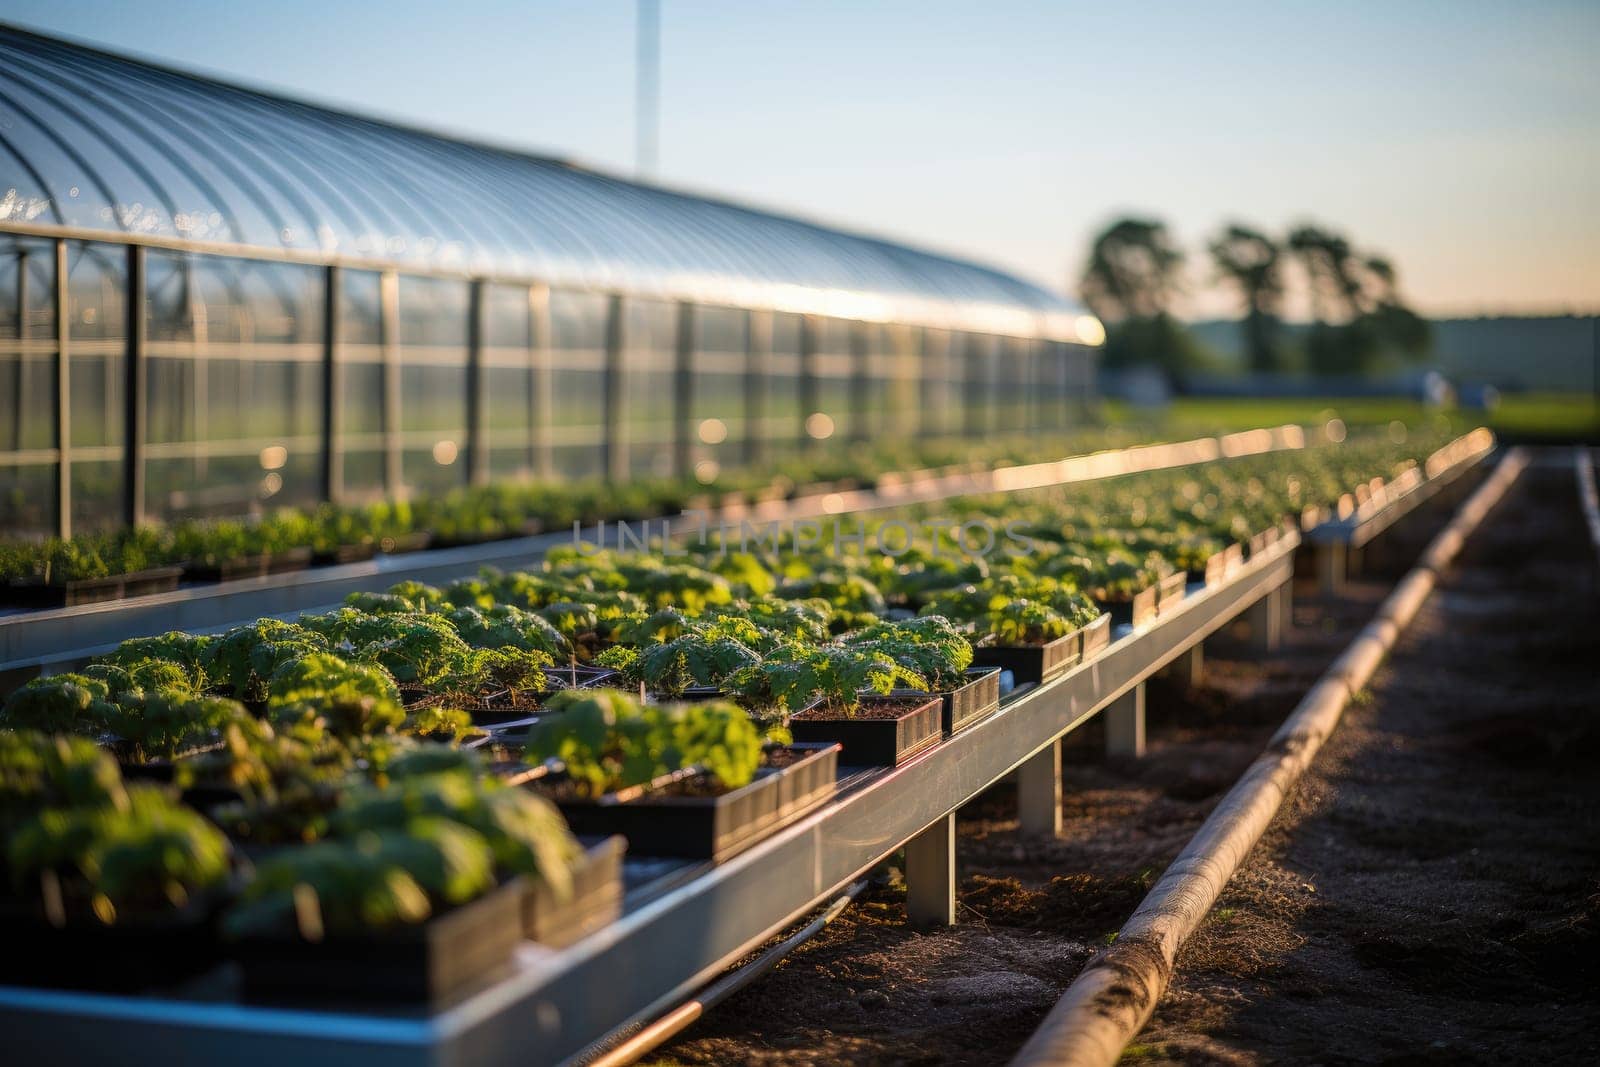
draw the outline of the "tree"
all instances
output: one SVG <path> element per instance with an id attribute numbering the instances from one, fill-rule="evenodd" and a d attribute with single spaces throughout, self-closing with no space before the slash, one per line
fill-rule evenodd
<path id="1" fill-rule="evenodd" d="M 1081 293 L 1086 303 L 1106 323 L 1116 323 L 1129 319 L 1149 319 L 1166 313 L 1171 299 L 1179 291 L 1178 277 L 1183 264 L 1184 254 L 1173 243 L 1163 222 L 1148 219 L 1124 218 L 1113 223 L 1095 239 L 1081 284 Z"/>
<path id="2" fill-rule="evenodd" d="M 1210 243 L 1209 250 L 1220 276 L 1237 288 L 1245 303 L 1245 333 L 1247 364 L 1251 372 L 1270 373 L 1284 369 L 1278 338 L 1283 291 L 1281 253 L 1278 244 L 1265 233 L 1237 223 L 1230 225 Z"/>
<path id="3" fill-rule="evenodd" d="M 1399 294 L 1396 272 L 1388 260 L 1378 256 L 1359 254 L 1343 236 L 1313 225 L 1302 225 L 1290 233 L 1287 244 L 1300 260 L 1306 273 L 1314 321 L 1307 345 L 1308 362 L 1314 373 L 1328 375 L 1372 373 L 1385 351 L 1395 351 L 1413 361 L 1426 355 L 1432 340 L 1427 322 L 1406 306 Z"/>
<path id="4" fill-rule="evenodd" d="M 1128 217 L 1115 221 L 1095 239 L 1079 287 L 1084 301 L 1108 327 L 1103 355 L 1104 363 L 1110 367 L 1153 365 L 1179 377 L 1197 361 L 1194 342 L 1169 312 L 1169 304 L 1179 292 L 1184 256 L 1161 221 Z"/>

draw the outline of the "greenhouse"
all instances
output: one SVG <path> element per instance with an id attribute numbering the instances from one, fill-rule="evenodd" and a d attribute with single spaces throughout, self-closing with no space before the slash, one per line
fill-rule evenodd
<path id="1" fill-rule="evenodd" d="M 699 479 L 822 441 L 1063 428 L 1090 393 L 1099 323 L 1064 298 L 990 268 L 772 213 L 632 182 L 502 147 L 464 142 L 181 73 L 9 28 L 0 31 L 0 410 L 0 528 L 10 535 L 70 535 L 145 521 L 257 512 L 264 507 L 401 496 L 506 480 L 695 476 Z"/>

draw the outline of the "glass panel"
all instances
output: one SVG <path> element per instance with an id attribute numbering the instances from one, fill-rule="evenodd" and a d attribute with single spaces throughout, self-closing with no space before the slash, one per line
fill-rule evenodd
<path id="1" fill-rule="evenodd" d="M 800 346 L 801 322 L 799 314 L 775 313 L 772 317 L 772 348 L 763 382 L 763 413 L 759 431 L 767 443 L 767 452 L 781 454 L 798 448 L 805 414 L 801 410 L 800 378 L 801 374 Z"/>
<path id="2" fill-rule="evenodd" d="M 466 282 L 401 275 L 399 282 L 400 425 L 403 443 L 402 473 L 407 490 L 437 494 L 466 483 L 465 447 L 467 442 L 467 351 L 470 293 Z"/>
<path id="3" fill-rule="evenodd" d="M 624 367 L 626 435 L 629 446 L 630 470 L 634 475 L 664 477 L 672 474 L 675 421 L 675 352 L 678 309 L 675 304 L 631 298 L 623 302 L 626 310 Z"/>
<path id="4" fill-rule="evenodd" d="M 147 510 L 153 519 L 260 512 L 269 506 L 314 504 L 320 491 L 318 476 L 322 402 L 322 274 L 318 268 L 154 251 L 147 253 Z"/>
<path id="5" fill-rule="evenodd" d="M 550 294 L 553 406 L 552 441 L 555 473 L 564 478 L 594 477 L 602 472 L 601 444 L 603 437 L 606 297 L 596 294 L 552 289 Z"/>
<path id="6" fill-rule="evenodd" d="M 55 499 L 55 467 L 53 463 L 36 463 L 18 466 L 0 464 L 0 532 L 9 537 L 46 537 L 55 533 L 56 518 Z"/>
<path id="7" fill-rule="evenodd" d="M 484 415 L 489 446 L 489 468 L 492 479 L 525 480 L 533 476 L 536 461 L 533 436 L 537 397 L 532 358 L 533 325 L 527 288 L 490 285 L 485 287 L 485 329 L 483 354 L 486 402 Z"/>
<path id="8" fill-rule="evenodd" d="M 851 350 L 850 324 L 843 320 L 822 318 L 817 321 L 815 342 L 817 347 L 811 362 L 815 376 L 815 411 L 807 413 L 809 434 L 816 439 L 840 439 L 850 436 L 854 413 L 855 360 Z M 813 415 L 826 417 L 812 419 Z"/>
<path id="9" fill-rule="evenodd" d="M 341 445 L 343 452 L 342 476 L 344 496 L 351 500 L 371 500 L 384 495 L 383 428 L 382 408 L 383 400 L 381 277 L 377 272 L 342 270 L 340 276 L 339 352 L 341 383 Z"/>
<path id="10" fill-rule="evenodd" d="M 994 337 L 975 334 L 966 334 L 961 336 L 966 375 L 962 408 L 964 432 L 971 434 L 988 434 L 996 425 L 994 416 L 996 407 L 995 375 L 999 360 L 999 348 Z"/>
<path id="11" fill-rule="evenodd" d="M 56 356 L 54 309 L 54 246 L 51 242 L 0 237 L 0 535 L 45 536 L 55 530 Z"/>
<path id="12" fill-rule="evenodd" d="M 73 532 L 88 533 L 120 526 L 122 515 L 126 309 L 127 251 L 123 247 L 104 244 L 71 242 L 68 246 L 69 355 L 72 461 L 71 476 Z"/>
<path id="13" fill-rule="evenodd" d="M 934 436 L 952 432 L 954 425 L 951 415 L 951 408 L 958 395 L 958 384 L 952 380 L 953 368 L 958 365 L 951 357 L 952 335 L 946 330 L 929 328 L 921 330 L 921 349 L 919 357 L 920 385 L 920 411 L 919 430 L 923 435 Z"/>
<path id="14" fill-rule="evenodd" d="M 690 410 L 691 475 L 709 483 L 721 469 L 739 463 L 746 437 L 747 339 L 748 314 L 736 309 L 702 307 L 696 310 Z"/>

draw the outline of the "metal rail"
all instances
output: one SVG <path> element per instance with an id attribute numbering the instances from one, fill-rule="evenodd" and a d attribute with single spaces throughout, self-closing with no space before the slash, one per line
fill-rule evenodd
<path id="1" fill-rule="evenodd" d="M 551 547 L 571 541 L 570 531 L 377 558 L 367 561 L 183 589 L 124 600 L 0 616 L 0 673 L 42 667 L 57 671 L 107 651 L 126 638 L 158 634 L 175 629 L 204 633 L 265 617 L 336 607 L 351 591 L 379 591 L 406 577 L 434 584 L 476 574 L 481 567 L 516 568 L 532 565 Z M 736 535 L 741 522 L 763 524 L 871 511 L 969 495 L 1061 485 L 1304 446 L 1304 432 L 1295 425 L 1109 451 L 1043 463 L 955 473 L 918 472 L 884 475 L 875 490 L 815 493 L 789 500 L 725 508 L 708 516 L 708 523 L 725 522 Z M 676 522 L 679 533 L 698 530 L 698 518 Z M 661 531 L 658 519 L 650 530 Z"/>
<path id="2" fill-rule="evenodd" d="M 1597 556 L 1600 557 L 1600 490 L 1597 490 L 1594 456 L 1590 449 L 1585 446 L 1575 449 L 1575 468 L 1580 504 Z"/>
<path id="3" fill-rule="evenodd" d="M 1337 595 L 1347 579 L 1359 570 L 1362 550 L 1383 533 L 1457 483 L 1462 475 L 1481 464 L 1494 450 L 1494 437 L 1484 428 L 1468 432 L 1435 453 L 1422 468 L 1414 468 L 1340 518 L 1327 519 L 1306 532 L 1305 539 L 1314 557 L 1320 592 L 1327 596 Z"/>
<path id="4" fill-rule="evenodd" d="M 904 846 L 914 915 L 942 896 L 953 913 L 953 812 L 1023 764 L 1036 765 L 1062 737 L 1102 710 L 1142 709 L 1142 682 L 1247 610 L 1280 603 L 1291 577 L 1298 535 L 1291 533 L 1260 551 L 1223 584 L 1193 588 L 1188 598 L 1142 629 L 1122 633 L 1103 653 L 1054 682 L 1020 695 L 989 719 L 896 769 L 842 769 L 840 796 L 815 813 L 722 865 L 667 869 L 661 876 L 664 892 L 634 891 L 621 920 L 560 952 L 526 943 L 519 952 L 516 973 L 439 1014 L 402 1016 L 262 1008 L 219 999 L 175 999 L 0 988 L 0 1024 L 34 1062 L 145 1062 L 165 1058 L 186 1062 L 407 1065 L 561 1062 L 618 1029 L 661 1012 Z M 1282 620 L 1278 612 L 1257 612 L 1256 617 Z"/>

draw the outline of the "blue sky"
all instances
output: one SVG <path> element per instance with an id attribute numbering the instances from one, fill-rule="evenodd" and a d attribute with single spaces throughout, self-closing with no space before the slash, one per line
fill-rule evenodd
<path id="1" fill-rule="evenodd" d="M 1600 3 L 1406 3 L 1170 5 L 921 2 L 766 4 L 662 0 L 661 180 L 739 198 L 993 262 L 1059 289 L 1073 284 L 1090 237 L 1101 224 L 1126 210 L 1161 216 L 1194 249 L 1225 219 L 1279 229 L 1306 218 L 1332 225 L 1399 264 L 1404 286 L 1417 304 L 1432 313 L 1600 309 Z M 0 19 L 315 99 L 629 172 L 633 164 L 634 5 L 630 2 L 271 2 L 0 0 Z M 1196 255 L 1188 310 L 1198 315 L 1229 310 Z"/>

